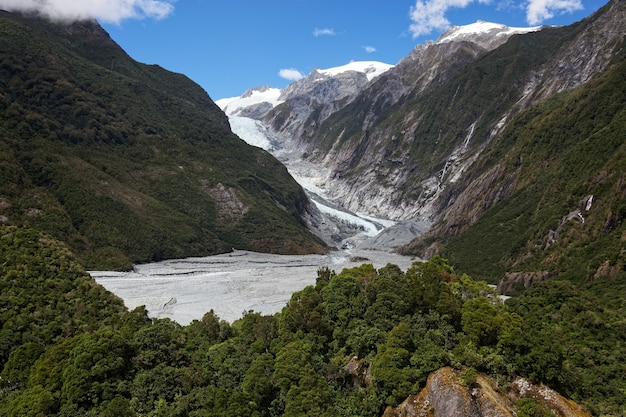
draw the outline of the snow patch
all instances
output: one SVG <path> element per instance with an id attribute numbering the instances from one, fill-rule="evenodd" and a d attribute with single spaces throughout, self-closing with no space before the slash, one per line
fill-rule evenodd
<path id="1" fill-rule="evenodd" d="M 586 200 L 585 207 L 585 211 L 589 211 L 591 209 L 593 202 L 594 197 L 593 195 L 589 195 Z"/>
<path id="2" fill-rule="evenodd" d="M 378 235 L 384 228 L 379 224 L 378 225 L 372 221 L 368 221 L 368 219 L 343 211 L 333 208 L 313 200 L 319 211 L 327 215 L 356 226 L 363 231 L 366 236 L 371 237 Z"/>
<path id="3" fill-rule="evenodd" d="M 267 151 L 271 151 L 275 148 L 275 144 L 269 139 L 269 135 L 265 127 L 260 121 L 246 117 L 230 116 L 229 121 L 231 125 L 231 130 L 248 144 L 259 147 Z"/>
<path id="4" fill-rule="evenodd" d="M 321 70 L 315 70 L 319 73 L 331 77 L 335 76 L 344 72 L 351 71 L 359 72 L 363 73 L 367 76 L 369 81 L 381 75 L 393 67 L 393 65 L 388 64 L 376 61 L 354 61 L 345 65 Z"/>
<path id="5" fill-rule="evenodd" d="M 270 104 L 274 107 L 282 103 L 282 102 L 279 98 L 282 90 L 278 88 L 268 87 L 259 87 L 248 90 L 241 96 L 219 99 L 214 102 L 229 116 L 235 114 L 241 109 L 266 102 Z"/>
<path id="6" fill-rule="evenodd" d="M 462 26 L 453 26 L 442 34 L 436 43 L 440 44 L 443 43 L 467 40 L 473 40 L 470 38 L 480 35 L 488 34 L 497 37 L 508 37 L 515 34 L 522 34 L 537 31 L 541 29 L 541 26 L 523 28 L 515 27 L 510 27 L 500 24 L 478 20 L 477 22 Z"/>

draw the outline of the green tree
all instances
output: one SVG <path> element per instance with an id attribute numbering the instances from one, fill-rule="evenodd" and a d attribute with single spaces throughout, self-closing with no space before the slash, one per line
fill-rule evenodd
<path id="1" fill-rule="evenodd" d="M 439 256 L 435 256 L 427 262 L 416 262 L 406 273 L 410 288 L 408 298 L 412 307 L 416 311 L 426 313 L 433 311 L 449 315 L 455 324 L 460 318 L 461 300 L 455 296 L 452 290 L 448 284 L 459 280 L 451 267 L 448 263 L 446 259 Z"/>
<path id="2" fill-rule="evenodd" d="M 415 371 L 411 366 L 411 352 L 413 348 L 411 329 L 406 322 L 401 322 L 388 333 L 385 344 L 380 345 L 371 370 L 373 382 L 386 394 L 386 403 L 390 405 L 396 405 L 410 394 L 415 382 Z"/>
<path id="3" fill-rule="evenodd" d="M 405 316 L 412 313 L 410 303 L 407 295 L 411 290 L 405 275 L 396 265 L 388 265 L 379 270 L 377 275 L 367 283 L 364 289 L 366 295 L 369 302 L 369 306 L 365 312 L 364 317 L 371 325 L 388 332 L 392 328 Z"/>
<path id="4" fill-rule="evenodd" d="M 281 336 L 289 339 L 289 335 L 299 331 L 324 336 L 329 333 L 329 326 L 324 314 L 322 298 L 313 286 L 309 286 L 293 294 L 287 306 L 283 308 L 279 321 L 279 331 Z"/>
<path id="5" fill-rule="evenodd" d="M 349 323 L 352 318 L 361 316 L 364 312 L 356 310 L 355 301 L 360 292 L 357 283 L 357 278 L 350 273 L 349 270 L 344 270 L 333 278 L 323 289 L 321 293 L 324 303 L 324 316 L 331 326 L 336 327 L 344 327 Z"/>
<path id="6" fill-rule="evenodd" d="M 495 303 L 495 299 L 488 299 L 484 297 L 479 297 L 467 301 L 463 304 L 462 311 L 462 327 L 464 332 L 473 343 L 484 346 L 495 345 L 498 339 L 498 333 L 502 324 L 502 318 L 498 307 Z"/>
<path id="7" fill-rule="evenodd" d="M 70 353 L 66 366 L 63 370 L 62 377 L 61 398 L 64 403 L 74 403 L 87 407 L 99 404 L 105 400 L 111 400 L 118 394 L 128 394 L 120 390 L 118 383 L 126 378 L 126 374 L 130 368 L 133 351 L 129 343 L 118 334 L 106 327 L 91 334 L 86 334 L 81 337 Z"/>
<path id="8" fill-rule="evenodd" d="M 25 386 L 29 378 L 31 367 L 34 363 L 44 351 L 43 347 L 41 345 L 30 342 L 22 345 L 13 350 L 10 354 L 9 359 L 5 365 L 0 376 L 3 385 L 9 384 L 13 386 Z"/>
<path id="9" fill-rule="evenodd" d="M 313 352 L 313 341 L 306 339 L 302 339 L 287 343 L 276 355 L 274 366 L 274 372 L 272 378 L 275 382 L 276 386 L 281 390 L 281 395 L 285 396 L 292 385 L 297 385 L 302 378 L 308 373 L 316 371 L 312 368 Z"/>
<path id="10" fill-rule="evenodd" d="M 58 409 L 59 404 L 52 393 L 38 384 L 23 391 L 15 398 L 10 401 L 6 409 L 8 417 L 41 417 L 54 414 Z"/>
<path id="11" fill-rule="evenodd" d="M 251 364 L 246 373 L 241 386 L 244 393 L 250 396 L 257 409 L 269 409 L 272 402 L 278 394 L 278 390 L 274 380 L 274 358 L 270 353 L 265 353 L 258 356 Z"/>
<path id="12" fill-rule="evenodd" d="M 543 406 L 533 398 L 520 398 L 517 402 L 517 417 L 554 417 L 555 415 L 553 412 Z"/>
<path id="13" fill-rule="evenodd" d="M 298 382 L 298 383 L 291 386 L 286 396 L 286 401 L 284 417 L 333 417 L 336 415 L 333 405 L 334 397 L 332 388 L 322 376 L 313 372 L 306 372 Z"/>

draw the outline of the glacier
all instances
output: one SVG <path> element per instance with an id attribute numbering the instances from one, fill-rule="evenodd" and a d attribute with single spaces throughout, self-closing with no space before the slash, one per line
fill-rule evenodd
<path id="1" fill-rule="evenodd" d="M 129 309 L 145 305 L 150 318 L 168 318 L 182 325 L 201 319 L 204 314 L 211 310 L 222 319 L 232 323 L 248 311 L 271 314 L 281 311 L 293 294 L 309 285 L 314 285 L 319 268 L 326 267 L 339 272 L 343 269 L 371 262 L 378 269 L 392 262 L 406 271 L 416 259 L 390 252 L 392 248 L 411 239 L 405 231 L 421 226 L 401 224 L 387 219 L 370 216 L 366 213 L 353 213 L 343 208 L 341 201 L 333 200 L 325 186 L 330 170 L 304 160 L 302 153 L 293 143 L 272 136 L 260 121 L 243 115 L 252 108 L 273 107 L 281 103 L 282 90 L 264 86 L 248 90 L 240 96 L 215 101 L 228 116 L 232 131 L 249 144 L 267 150 L 280 160 L 306 192 L 317 211 L 314 223 L 318 225 L 316 232 L 328 243 L 338 248 L 325 255 L 272 255 L 239 250 L 224 254 L 200 258 L 177 259 L 135 266 L 133 270 L 128 272 L 90 271 L 91 276 L 101 285 L 121 298 Z M 364 72 L 371 80 L 389 69 L 391 65 L 374 62 L 352 62 L 346 66 L 316 71 L 328 77 L 348 71 Z"/>

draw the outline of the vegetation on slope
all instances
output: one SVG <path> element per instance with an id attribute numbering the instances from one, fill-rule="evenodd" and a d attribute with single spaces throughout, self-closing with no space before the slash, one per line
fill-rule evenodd
<path id="1" fill-rule="evenodd" d="M 597 415 L 622 415 L 626 410 L 623 394 L 625 365 L 623 345 L 626 334 L 622 318 L 626 313 L 617 293 L 625 289 L 617 279 L 611 283 L 615 296 L 600 303 L 589 288 L 579 289 L 567 283 L 546 282 L 503 304 L 486 284 L 456 273 L 442 257 L 416 264 L 405 272 L 392 264 L 377 270 L 368 264 L 336 273 L 322 267 L 315 284 L 295 293 L 282 312 L 270 317 L 249 311 L 233 324 L 222 321 L 211 311 L 184 328 L 166 319 L 149 320 L 143 308 L 122 313 L 120 301 L 90 280 L 61 243 L 32 230 L 2 226 L 0 238 L 0 252 L 6 260 L 2 265 L 0 301 L 1 344 L 0 415 L 199 416 L 381 416 L 387 405 L 396 405 L 422 388 L 429 373 L 447 365 L 461 370 L 469 385 L 477 372 L 488 373 L 504 386 L 517 374 L 548 384 L 585 405 Z"/>
<path id="2" fill-rule="evenodd" d="M 455 49 L 452 56 L 447 58 L 451 67 L 437 72 L 435 79 L 425 88 L 420 84 L 394 105 L 379 113 L 369 108 L 372 98 L 368 94 L 379 94 L 376 89 L 384 87 L 383 78 L 373 91 L 367 90 L 352 103 L 329 117 L 318 130 L 313 139 L 315 144 L 325 150 L 336 149 L 354 157 L 338 169 L 348 182 L 357 182 L 363 171 L 368 171 L 374 163 L 379 174 L 377 181 L 397 191 L 407 201 L 420 201 L 420 195 L 429 192 L 418 187 L 423 181 L 441 174 L 453 150 L 461 147 L 471 130 L 469 149 L 478 149 L 490 140 L 493 131 L 520 98 L 522 90 L 532 75 L 530 72 L 550 60 L 563 44 L 580 32 L 580 24 L 562 28 L 550 29 L 511 38 L 508 42 L 495 50 L 483 53 L 477 58 L 477 51 L 469 45 Z M 385 181 L 399 176 L 402 180 L 393 187 Z M 375 120 L 364 132 L 363 127 L 367 118 Z"/>
<path id="3" fill-rule="evenodd" d="M 494 166 L 501 167 L 512 187 L 507 196 L 480 216 L 476 222 L 460 235 L 450 238 L 443 252 L 454 265 L 477 277 L 493 280 L 503 277 L 505 272 L 547 271 L 549 275 L 581 281 L 624 272 L 626 253 L 624 248 L 626 211 L 626 173 L 623 168 L 626 156 L 626 61 L 623 50 L 609 69 L 586 85 L 545 102 L 520 115 L 510 126 L 501 140 L 486 151 L 475 169 L 485 171 Z M 493 183 L 493 188 L 502 187 L 503 179 Z"/>
<path id="4" fill-rule="evenodd" d="M 0 173 L 0 216 L 4 224 L 27 225 L 40 229 L 68 243 L 85 265 L 91 268 L 129 268 L 131 262 L 216 253 L 236 248 L 279 253 L 320 252 L 325 245 L 307 230 L 301 216 L 306 210 L 307 201 L 302 190 L 279 162 L 262 150 L 249 146 L 231 133 L 226 117 L 200 87 L 181 75 L 132 61 L 96 23 L 56 24 L 2 12 L 0 16 L 0 40 L 5 47 L 0 54 Z"/>

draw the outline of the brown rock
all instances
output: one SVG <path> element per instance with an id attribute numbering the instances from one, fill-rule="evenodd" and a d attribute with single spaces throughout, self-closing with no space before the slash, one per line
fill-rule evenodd
<path id="1" fill-rule="evenodd" d="M 532 398 L 539 402 L 542 406 L 551 410 L 558 417 L 589 417 L 592 416 L 576 403 L 563 397 L 556 392 L 543 385 L 535 385 L 520 377 L 512 383 L 508 391 L 503 390 L 493 379 L 479 374 L 476 379 L 476 383 L 471 386 L 463 384 L 460 372 L 449 367 L 445 367 L 434 372 L 430 375 L 424 388 L 416 395 L 410 396 L 396 408 L 388 407 L 382 417 L 515 417 L 517 409 L 516 405 L 519 398 Z"/>
<path id="2" fill-rule="evenodd" d="M 352 382 L 355 387 L 364 387 L 368 386 L 371 382 L 371 378 L 370 367 L 365 365 L 355 356 L 344 366 L 344 370 L 349 374 L 352 379 Z"/>
<path id="3" fill-rule="evenodd" d="M 533 284 L 549 278 L 555 274 L 549 271 L 535 271 L 533 272 L 510 272 L 505 274 L 505 278 L 498 283 L 497 289 L 501 294 L 505 294 L 512 290 L 517 284 L 522 284 L 525 288 L 529 288 Z"/>

